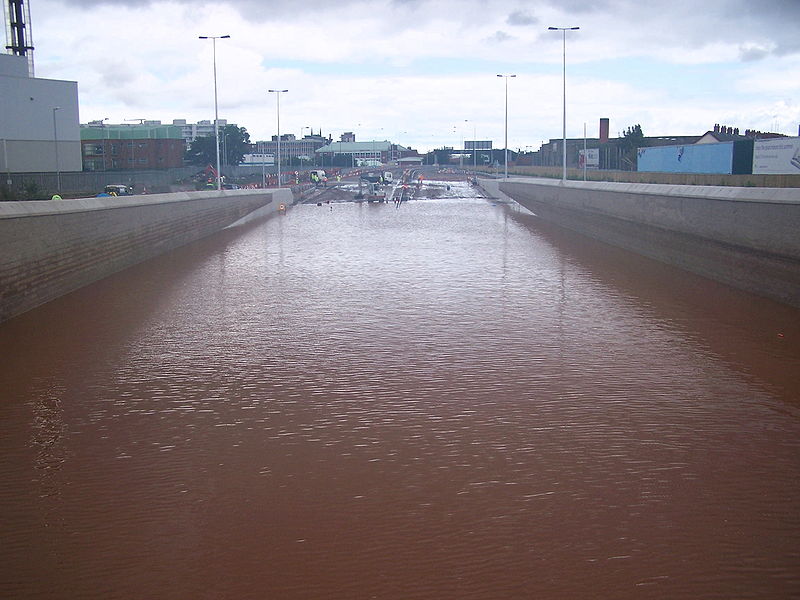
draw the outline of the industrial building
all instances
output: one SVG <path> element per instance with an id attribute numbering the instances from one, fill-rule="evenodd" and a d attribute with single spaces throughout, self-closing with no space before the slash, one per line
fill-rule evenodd
<path id="1" fill-rule="evenodd" d="M 716 124 L 713 129 L 707 132 L 693 144 L 678 144 L 656 147 L 640 147 L 637 152 L 637 170 L 643 172 L 696 173 L 711 174 L 800 174 L 800 137 L 793 138 L 780 134 L 748 130 L 742 136 L 739 129 Z"/>
<path id="2" fill-rule="evenodd" d="M 316 152 L 323 162 L 333 164 L 335 156 L 342 156 L 354 166 L 393 162 L 405 157 L 418 155 L 416 151 L 386 140 L 380 141 L 375 140 L 360 142 L 355 141 L 355 135 L 351 132 L 347 132 L 341 135 L 341 142 L 331 142 L 317 149 Z"/>
<path id="3" fill-rule="evenodd" d="M 35 78 L 30 73 L 28 57 L 8 54 L 0 54 L 0 141 L 0 170 L 6 174 L 6 184 L 10 173 L 25 173 L 78 171 L 82 170 L 78 102 L 77 82 Z"/>
<path id="4" fill-rule="evenodd" d="M 635 171 L 637 166 L 634 148 L 626 148 L 626 139 L 622 136 L 610 138 L 610 120 L 602 117 L 599 122 L 599 137 L 571 138 L 566 139 L 566 148 L 567 168 L 583 168 L 583 160 L 587 160 L 587 167 L 606 170 L 622 170 Z M 538 152 L 533 153 L 532 164 L 539 166 L 562 166 L 564 142 L 562 138 L 554 138 L 543 144 Z M 680 144 L 695 144 L 701 136 L 694 136 L 657 136 L 644 138 L 648 146 L 658 146 Z M 586 158 L 581 157 L 586 146 Z"/>
<path id="5" fill-rule="evenodd" d="M 293 134 L 280 134 L 280 157 L 282 165 L 291 164 L 297 161 L 309 163 L 314 163 L 317 149 L 324 146 L 330 142 L 330 136 L 326 138 L 322 136 L 322 132 L 315 134 L 311 133 L 299 139 Z M 278 156 L 278 135 L 272 135 L 271 140 L 259 141 L 251 145 L 256 154 Z"/>

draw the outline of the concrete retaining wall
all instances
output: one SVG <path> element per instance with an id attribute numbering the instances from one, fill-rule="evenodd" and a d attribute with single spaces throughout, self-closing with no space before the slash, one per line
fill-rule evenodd
<path id="1" fill-rule="evenodd" d="M 800 188 L 800 174 L 744 174 L 740 175 L 685 173 L 663 173 L 594 169 L 587 169 L 586 176 L 589 181 L 596 181 L 674 185 L 692 185 L 773 188 Z M 509 166 L 509 175 L 516 177 L 526 177 L 549 178 L 558 181 L 562 176 L 562 168 L 558 166 Z M 567 168 L 567 176 L 570 181 L 583 181 L 583 169 Z M 479 172 L 502 177 L 505 169 L 501 166 L 497 168 L 478 168 Z"/>
<path id="2" fill-rule="evenodd" d="M 562 182 L 543 179 L 510 179 L 496 183 L 500 190 L 542 218 L 581 233 L 751 292 L 769 297 L 794 306 L 800 306 L 800 195 L 797 189 L 659 185 L 600 182 Z"/>
<path id="3" fill-rule="evenodd" d="M 281 204 L 290 205 L 293 200 L 290 189 L 274 190 L 238 190 L 191 192 L 123 197 L 92 198 L 75 200 L 0 203 L 0 322 L 123 269 L 218 231 L 258 209 L 275 212 Z"/>

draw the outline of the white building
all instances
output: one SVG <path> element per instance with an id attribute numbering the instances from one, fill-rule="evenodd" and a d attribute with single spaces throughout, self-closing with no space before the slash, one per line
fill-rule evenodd
<path id="1" fill-rule="evenodd" d="M 173 119 L 172 124 L 181 128 L 184 141 L 187 147 L 198 137 L 213 136 L 215 132 L 214 124 L 213 120 L 202 120 L 195 123 L 187 123 L 187 119 Z M 226 119 L 218 119 L 218 126 L 220 130 L 228 124 Z"/>
<path id="2" fill-rule="evenodd" d="M 0 53 L 0 173 L 65 172 L 82 171 L 77 82 L 43 79 L 30 77 L 27 57 Z"/>
<path id="3" fill-rule="evenodd" d="M 243 155 L 242 166 L 275 166 L 275 155 L 270 153 L 251 153 Z"/>

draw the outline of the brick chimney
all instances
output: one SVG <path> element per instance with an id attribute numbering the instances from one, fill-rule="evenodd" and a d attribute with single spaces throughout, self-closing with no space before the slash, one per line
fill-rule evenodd
<path id="1" fill-rule="evenodd" d="M 609 118 L 600 118 L 599 125 L 599 143 L 607 143 L 609 139 Z"/>

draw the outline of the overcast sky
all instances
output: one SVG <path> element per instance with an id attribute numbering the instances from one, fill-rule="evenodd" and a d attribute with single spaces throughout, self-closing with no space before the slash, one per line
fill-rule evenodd
<path id="1" fill-rule="evenodd" d="M 600 117 L 610 118 L 612 136 L 639 122 L 646 135 L 701 135 L 716 123 L 797 135 L 800 122 L 800 0 L 379 0 L 220 0 L 210 3 L 182 0 L 29 0 L 37 77 L 78 81 L 81 122 L 108 117 L 111 124 L 130 119 L 214 119 L 212 43 L 197 36 L 231 35 L 216 43 L 220 117 L 247 128 L 254 142 L 276 133 L 276 97 L 267 89 L 288 89 L 280 104 L 281 132 L 302 135 L 311 127 L 337 139 L 343 131 L 355 131 L 358 140 L 387 139 L 425 150 L 444 145 L 460 147 L 463 139 L 492 139 L 498 148 L 504 145 L 505 83 L 508 87 L 508 147 L 538 149 L 542 142 L 562 135 L 562 32 L 547 31 L 548 26 L 579 26 L 581 30 L 567 32 L 567 136 L 596 136 Z M 517 75 L 513 80 L 497 78 L 498 73 Z"/>

